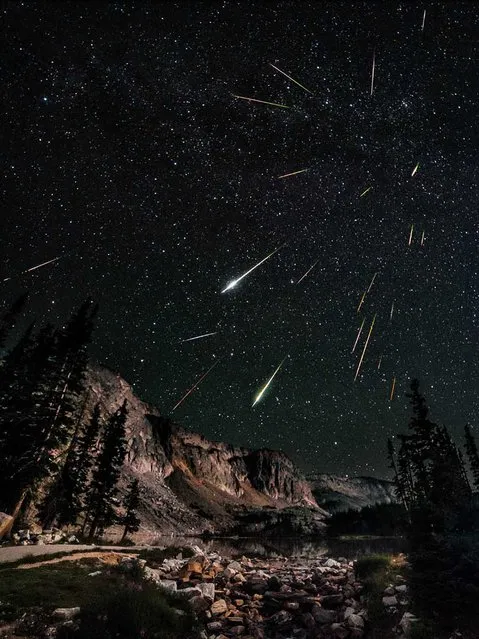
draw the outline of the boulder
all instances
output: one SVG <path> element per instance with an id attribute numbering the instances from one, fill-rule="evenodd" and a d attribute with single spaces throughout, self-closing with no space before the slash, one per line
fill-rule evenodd
<path id="1" fill-rule="evenodd" d="M 210 601 L 206 599 L 201 595 L 191 597 L 189 600 L 189 603 L 194 612 L 198 614 L 204 612 L 208 609 L 210 605 Z"/>
<path id="2" fill-rule="evenodd" d="M 65 621 L 71 620 L 79 615 L 81 611 L 80 607 L 73 607 L 69 608 L 58 608 L 53 611 L 52 616 L 57 619 Z"/>
<path id="3" fill-rule="evenodd" d="M 215 587 L 214 583 L 205 582 L 197 584 L 196 588 L 200 590 L 202 595 L 205 599 L 209 601 L 209 604 L 212 604 L 214 602 L 215 592 Z"/>
<path id="4" fill-rule="evenodd" d="M 166 591 L 171 592 L 176 592 L 177 590 L 177 584 L 175 580 L 171 580 L 161 579 L 157 582 L 159 587 Z"/>
<path id="5" fill-rule="evenodd" d="M 347 617 L 346 622 L 347 625 L 352 628 L 358 628 L 363 629 L 364 627 L 364 621 L 363 617 L 357 614 L 353 613 Z"/>
<path id="6" fill-rule="evenodd" d="M 392 595 L 394 596 L 385 596 L 382 598 L 382 602 L 385 607 L 392 607 L 397 606 L 398 602 L 396 596 Z"/>
<path id="7" fill-rule="evenodd" d="M 216 601 L 211 605 L 210 610 L 213 615 L 218 615 L 223 614 L 227 612 L 228 608 L 226 601 L 224 599 L 220 599 Z"/>

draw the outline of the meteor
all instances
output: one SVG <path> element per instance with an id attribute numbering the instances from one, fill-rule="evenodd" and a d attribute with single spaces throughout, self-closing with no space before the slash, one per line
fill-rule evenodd
<path id="1" fill-rule="evenodd" d="M 426 10 L 425 8 L 423 15 L 421 30 L 422 32 L 424 31 L 426 15 Z"/>
<path id="2" fill-rule="evenodd" d="M 373 277 L 367 290 L 367 293 L 369 293 L 374 283 L 376 277 L 378 273 L 376 272 L 373 276 Z"/>
<path id="3" fill-rule="evenodd" d="M 264 262 L 272 256 L 282 248 L 285 244 L 276 249 L 264 258 L 258 263 L 238 278 L 229 282 L 227 286 L 220 292 L 223 293 L 233 288 L 245 277 L 257 268 Z"/>
<path id="4" fill-rule="evenodd" d="M 359 197 L 361 198 L 369 192 L 369 191 L 374 187 L 370 186 L 364 190 L 360 195 Z"/>
<path id="5" fill-rule="evenodd" d="M 412 223 L 411 226 L 409 237 L 408 246 L 410 246 L 412 242 L 414 226 Z"/>
<path id="6" fill-rule="evenodd" d="M 312 95 L 314 94 L 308 89 L 290 76 L 280 69 L 271 63 L 269 63 L 271 67 L 282 74 L 294 83 Z"/>
<path id="7" fill-rule="evenodd" d="M 378 361 L 377 368 L 378 371 L 380 368 L 383 356 L 384 355 L 381 355 Z"/>
<path id="8" fill-rule="evenodd" d="M 358 331 L 357 336 L 352 349 L 350 353 L 354 353 L 356 347 L 358 342 L 365 323 L 365 318 L 364 318 Z"/>
<path id="9" fill-rule="evenodd" d="M 412 176 L 413 178 L 416 173 L 420 165 L 419 161 L 414 168 L 411 174 L 411 178 Z"/>
<path id="10" fill-rule="evenodd" d="M 308 171 L 310 169 L 306 168 L 308 169 L 304 169 L 293 172 L 286 174 L 278 176 L 277 180 L 278 179 L 281 179 L 292 176 Z"/>
<path id="11" fill-rule="evenodd" d="M 219 362 L 221 360 L 217 360 L 200 378 L 185 394 L 177 403 L 173 408 L 171 412 L 172 412 L 181 405 L 186 398 L 191 394 L 206 377 L 213 369 Z"/>
<path id="12" fill-rule="evenodd" d="M 396 382 L 396 378 L 394 377 L 393 377 L 391 390 L 390 395 L 390 401 L 392 401 L 394 397 L 394 394 Z"/>
<path id="13" fill-rule="evenodd" d="M 212 332 L 208 333 L 196 336 L 182 340 L 181 339 L 181 343 L 197 340 L 209 336 L 217 334 L 217 332 Z"/>
<path id="14" fill-rule="evenodd" d="M 240 99 L 252 102 L 260 103 L 280 108 L 289 109 L 290 107 L 286 105 L 281 104 L 248 97 L 232 94 L 232 96 L 238 99 Z"/>
<path id="15" fill-rule="evenodd" d="M 390 315 L 390 321 L 392 321 L 392 319 L 394 311 L 394 301 L 393 301 L 391 306 Z"/>
<path id="16" fill-rule="evenodd" d="M 281 368 L 286 358 L 286 356 L 281 362 L 274 372 L 273 374 L 257 394 L 252 405 L 253 408 L 261 399 L 263 395 L 273 380 L 274 378 Z"/>
<path id="17" fill-rule="evenodd" d="M 365 291 L 362 296 L 358 306 L 357 308 L 357 312 L 358 314 L 360 310 L 365 298 L 367 291 Z"/>
<path id="18" fill-rule="evenodd" d="M 319 261 L 319 258 L 306 272 L 296 283 L 297 284 L 299 284 L 311 271 L 316 265 Z"/>
<path id="19" fill-rule="evenodd" d="M 375 314 L 372 321 L 368 334 L 358 365 L 354 379 L 355 382 L 357 378 L 363 361 L 363 359 L 366 351 L 372 332 L 375 322 L 376 318 L 376 314 Z"/>
<path id="20" fill-rule="evenodd" d="M 374 49 L 373 56 L 372 64 L 371 81 L 370 94 L 372 97 L 374 88 L 375 70 L 375 51 Z"/>
<path id="21" fill-rule="evenodd" d="M 423 230 L 422 232 L 420 245 L 423 246 L 424 244 L 425 237 L 425 233 Z"/>
<path id="22" fill-rule="evenodd" d="M 21 272 L 20 275 L 23 274 L 30 272 L 43 267 L 47 265 L 55 262 L 60 259 L 61 259 L 61 255 L 48 261 L 42 263 L 38 265 L 32 267 Z M 12 277 L 8 277 L 1 280 L 4 282 L 12 279 Z"/>

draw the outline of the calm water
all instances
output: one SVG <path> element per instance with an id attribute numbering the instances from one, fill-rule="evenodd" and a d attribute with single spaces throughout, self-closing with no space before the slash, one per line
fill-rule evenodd
<path id="1" fill-rule="evenodd" d="M 346 540 L 332 539 L 321 539 L 315 540 L 296 538 L 280 538 L 272 540 L 260 537 L 250 538 L 218 538 L 205 541 L 199 538 L 185 537 L 157 536 L 149 542 L 154 545 L 169 546 L 174 545 L 181 546 L 195 544 L 209 552 L 216 552 L 223 556 L 241 555 L 267 557 L 283 556 L 292 557 L 314 558 L 324 555 L 334 557 L 344 557 L 348 559 L 355 559 L 364 555 L 376 553 L 391 553 L 395 554 L 406 551 L 406 540 L 398 538 L 350 539 Z"/>

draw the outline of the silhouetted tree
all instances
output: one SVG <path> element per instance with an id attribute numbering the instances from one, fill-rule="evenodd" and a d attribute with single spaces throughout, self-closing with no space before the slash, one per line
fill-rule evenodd
<path id="1" fill-rule="evenodd" d="M 98 534 L 102 534 L 107 527 L 115 523 L 116 517 L 113 501 L 117 494 L 118 490 L 117 486 L 121 469 L 126 453 L 125 426 L 128 412 L 125 399 L 123 404 L 107 421 L 100 438 L 100 451 L 96 460 L 86 501 L 86 512 L 84 529 L 89 526 L 89 540 L 93 539 Z"/>
<path id="2" fill-rule="evenodd" d="M 466 424 L 465 429 L 465 440 L 466 454 L 467 454 L 473 478 L 473 482 L 475 490 L 479 490 L 479 455 L 475 439 L 472 433 L 470 426 Z"/>
<path id="3" fill-rule="evenodd" d="M 133 479 L 129 486 L 128 490 L 123 503 L 125 510 L 125 515 L 120 519 L 120 523 L 125 527 L 121 541 L 123 542 L 126 538 L 128 534 L 138 531 L 141 522 L 137 515 L 137 511 L 139 504 L 139 499 L 140 495 L 139 488 L 139 483 L 138 479 Z"/>
<path id="4" fill-rule="evenodd" d="M 22 311 L 25 305 L 28 296 L 27 292 L 18 297 L 11 306 L 0 318 L 0 349 L 4 348 L 9 331 L 14 327 L 18 316 Z"/>

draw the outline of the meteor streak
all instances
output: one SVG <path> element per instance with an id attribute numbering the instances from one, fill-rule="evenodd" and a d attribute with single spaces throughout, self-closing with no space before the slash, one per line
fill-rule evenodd
<path id="1" fill-rule="evenodd" d="M 412 223 L 411 226 L 409 237 L 408 246 L 410 246 L 412 242 L 414 227 L 414 226 Z"/>
<path id="2" fill-rule="evenodd" d="M 390 395 L 390 401 L 392 401 L 394 397 L 394 394 L 396 382 L 396 378 L 394 377 L 393 377 L 391 390 Z"/>
<path id="3" fill-rule="evenodd" d="M 357 312 L 358 314 L 360 310 L 365 298 L 367 291 L 365 291 L 362 296 L 358 306 L 357 308 Z"/>
<path id="4" fill-rule="evenodd" d="M 369 192 L 369 191 L 374 187 L 370 186 L 364 190 L 360 195 L 359 197 L 361 198 Z"/>
<path id="5" fill-rule="evenodd" d="M 419 161 L 414 168 L 411 174 L 411 178 L 412 176 L 413 178 L 416 173 L 420 165 Z"/>
<path id="6" fill-rule="evenodd" d="M 367 290 L 367 293 L 369 293 L 374 283 L 376 277 L 378 273 L 376 272 L 373 276 L 369 286 Z"/>
<path id="7" fill-rule="evenodd" d="M 421 30 L 422 32 L 424 31 L 426 15 L 426 10 L 425 8 L 423 15 Z"/>
<path id="8" fill-rule="evenodd" d="M 42 263 L 38 265 L 32 267 L 21 272 L 20 274 L 24 274 L 35 270 L 43 267 L 47 265 L 55 262 L 61 258 L 61 256 L 60 256 L 47 261 Z M 12 277 L 8 277 L 3 279 L 3 282 L 7 281 L 12 279 Z"/>
<path id="9" fill-rule="evenodd" d="M 376 314 L 375 314 L 372 321 L 364 347 L 358 365 L 354 379 L 355 382 L 357 378 L 363 361 L 363 359 L 366 351 L 372 332 L 375 322 L 376 318 Z"/>
<path id="10" fill-rule="evenodd" d="M 182 340 L 181 339 L 181 343 L 187 342 L 200 339 L 209 336 L 217 334 L 217 332 L 211 332 L 209 333 L 208 333 L 196 336 Z"/>
<path id="11" fill-rule="evenodd" d="M 260 103 L 276 107 L 287 109 L 291 108 L 290 107 L 286 105 L 281 104 L 248 97 L 232 94 L 235 98 L 253 102 Z"/>
<path id="12" fill-rule="evenodd" d="M 319 261 L 319 258 L 306 272 L 296 283 L 297 284 L 299 284 L 311 271 L 316 265 Z"/>
<path id="13" fill-rule="evenodd" d="M 373 56 L 372 64 L 371 81 L 370 94 L 372 97 L 374 89 L 375 69 L 375 51 L 374 49 Z"/>
<path id="14" fill-rule="evenodd" d="M 299 86 L 307 92 L 313 95 L 313 93 L 308 89 L 290 76 L 280 69 L 271 63 L 269 63 L 271 67 L 282 74 L 294 83 Z"/>
<path id="15" fill-rule="evenodd" d="M 252 405 L 253 408 L 261 399 L 263 395 L 273 380 L 274 378 L 281 368 L 286 358 L 286 356 L 281 362 L 274 372 L 273 374 L 257 394 Z"/>
<path id="16" fill-rule="evenodd" d="M 172 412 L 181 405 L 186 398 L 191 394 L 213 369 L 219 362 L 221 360 L 217 360 L 200 378 L 185 394 L 177 403 L 173 408 L 171 412 Z"/>
<path id="17" fill-rule="evenodd" d="M 238 278 L 229 282 L 227 286 L 221 291 L 222 294 L 234 287 L 245 277 L 257 268 L 264 262 L 281 249 L 285 244 L 276 249 L 264 258 L 258 263 Z"/>
<path id="18" fill-rule="evenodd" d="M 278 179 L 281 179 L 292 176 L 308 171 L 310 169 L 306 168 L 308 169 L 304 169 L 293 172 L 286 174 L 278 176 Z"/>
<path id="19" fill-rule="evenodd" d="M 392 319 L 394 311 L 394 301 L 393 301 L 391 306 L 390 317 L 390 321 L 392 321 Z"/>
<path id="20" fill-rule="evenodd" d="M 383 356 L 384 355 L 381 355 L 378 361 L 377 370 L 381 369 L 380 368 Z"/>
<path id="21" fill-rule="evenodd" d="M 422 231 L 421 240 L 420 244 L 421 244 L 422 247 L 424 244 L 425 237 L 425 233 L 426 232 Z"/>
<path id="22" fill-rule="evenodd" d="M 354 353 L 356 347 L 358 342 L 365 323 L 365 318 L 364 318 L 358 331 L 357 336 L 352 349 L 350 353 Z"/>

